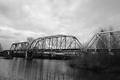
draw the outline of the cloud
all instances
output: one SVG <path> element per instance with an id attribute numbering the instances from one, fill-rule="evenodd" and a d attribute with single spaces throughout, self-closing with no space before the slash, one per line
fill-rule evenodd
<path id="1" fill-rule="evenodd" d="M 63 34 L 74 35 L 78 37 L 81 41 L 87 41 L 90 35 L 97 31 L 100 27 L 106 27 L 106 28 L 111 25 L 114 26 L 118 26 L 114 28 L 116 28 L 120 25 L 119 20 L 120 22 L 120 8 L 119 10 L 120 4 L 119 6 L 120 2 L 119 0 L 95 0 L 0 0 L 0 33 L 1 39 L 5 39 L 7 38 L 11 40 L 25 40 L 25 38 L 30 36 L 35 37 L 39 37 L 44 35 Z"/>
<path id="2" fill-rule="evenodd" d="M 28 36 L 29 37 L 37 38 L 41 36 L 44 36 L 46 34 L 42 33 L 37 33 L 32 31 L 26 30 L 28 31 L 24 30 L 18 30 L 11 27 L 4 26 L 0 26 L 0 40 L 4 48 L 5 49 L 9 49 L 10 47 L 13 42 L 17 42 L 26 41 Z"/>
<path id="3" fill-rule="evenodd" d="M 26 41 L 27 36 L 28 37 L 31 37 L 36 38 L 40 36 L 44 36 L 46 34 L 42 33 L 37 33 L 32 31 L 20 30 L 15 29 L 11 27 L 10 27 L 2 26 L 4 27 L 0 27 L 0 39 L 6 40 L 4 39 L 9 40 L 11 40 L 16 42 L 17 40 L 17 42 L 22 41 Z"/>
<path id="4" fill-rule="evenodd" d="M 34 31 L 38 31 L 42 32 L 51 33 L 51 35 L 54 31 L 54 33 L 58 33 L 62 31 L 65 26 L 65 28 L 64 30 L 69 27 L 66 26 L 70 26 L 68 24 L 72 23 L 68 21 L 70 21 L 70 19 L 73 19 L 74 15 L 74 10 L 75 12 L 76 8 L 79 4 L 80 0 L 73 1 L 71 0 L 70 1 L 64 0 L 59 1 L 57 0 L 51 0 L 53 1 L 45 0 L 34 0 L 36 1 L 28 0 L 30 1 L 24 0 L 25 1 L 21 0 L 20 1 L 10 0 L 12 1 L 8 1 L 9 3 L 8 5 L 8 3 L 4 1 L 1 1 L 2 7 L 1 5 L 2 11 L 1 9 L 1 14 L 3 14 L 5 18 L 9 18 L 7 19 L 11 21 L 8 21 L 8 24 L 15 28 L 20 29 L 30 30 L 33 29 Z"/>

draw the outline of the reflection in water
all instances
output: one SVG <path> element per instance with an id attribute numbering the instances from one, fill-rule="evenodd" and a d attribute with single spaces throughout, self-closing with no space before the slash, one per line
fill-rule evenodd
<path id="1" fill-rule="evenodd" d="M 23 59 L 17 59 L 15 58 L 11 60 L 4 59 L 0 59 L 0 80 L 102 80 L 100 79 L 105 80 L 120 80 L 120 76 L 119 78 L 120 73 L 98 73 L 87 70 L 76 69 L 72 69 L 68 67 L 66 63 L 69 61 L 57 60 L 34 60 L 30 61 Z"/>
<path id="2" fill-rule="evenodd" d="M 24 59 L 19 59 L 13 58 L 15 59 L 11 60 L 0 59 L 0 74 L 1 78 L 0 80 L 3 78 L 3 80 L 73 80 L 69 78 L 72 78 L 67 75 L 67 73 L 69 68 L 67 66 L 65 62 L 67 61 L 59 60 L 33 60 L 29 61 Z"/>

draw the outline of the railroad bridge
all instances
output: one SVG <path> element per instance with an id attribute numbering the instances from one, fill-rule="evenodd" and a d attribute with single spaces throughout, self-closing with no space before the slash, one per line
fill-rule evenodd
<path id="1" fill-rule="evenodd" d="M 77 55 L 79 55 L 80 52 L 83 48 L 82 44 L 79 41 L 75 36 L 65 35 L 52 35 L 54 36 L 50 36 L 42 37 L 38 38 L 32 41 L 32 43 L 25 42 L 13 43 L 11 46 L 10 50 L 7 51 L 7 53 L 10 53 L 8 54 L 14 57 L 24 57 L 29 58 L 27 57 L 32 57 L 34 56 L 36 58 L 42 57 L 42 58 L 46 57 L 47 58 L 51 56 L 53 59 L 53 57 L 56 58 L 62 58 L 64 55 L 64 57 L 68 56 L 66 57 Z"/>
<path id="2" fill-rule="evenodd" d="M 32 43 L 25 42 L 13 43 L 11 46 L 10 50 L 4 51 L 2 52 L 5 54 L 9 55 L 13 57 L 17 57 L 34 58 L 32 57 L 39 58 L 66 58 L 76 56 L 80 56 L 81 54 L 88 53 L 107 53 L 114 54 L 120 52 L 120 31 L 109 31 L 107 32 L 102 32 L 96 33 L 86 45 L 82 45 L 82 44 L 75 36 L 65 35 L 57 35 L 41 37 L 36 39 L 32 41 Z"/>

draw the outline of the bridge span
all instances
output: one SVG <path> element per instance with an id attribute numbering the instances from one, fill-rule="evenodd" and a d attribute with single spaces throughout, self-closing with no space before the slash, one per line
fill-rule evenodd
<path id="1" fill-rule="evenodd" d="M 32 43 L 25 42 L 13 43 L 11 46 L 10 50 L 6 50 L 1 53 L 2 56 L 5 55 L 13 57 L 17 57 L 32 58 L 57 58 L 55 59 L 64 58 L 70 58 L 74 56 L 80 56 L 81 54 L 92 53 L 105 53 L 116 54 L 120 52 L 120 31 L 110 31 L 108 32 L 104 32 L 96 33 L 86 45 L 86 46 L 81 43 L 75 36 L 65 35 L 57 35 L 41 37 L 33 40 Z"/>
<path id="2" fill-rule="evenodd" d="M 54 36 L 50 36 L 42 37 L 38 38 L 32 41 L 32 43 L 25 42 L 13 43 L 11 46 L 10 50 L 4 51 L 4 55 L 6 54 L 11 56 L 14 57 L 18 57 L 33 58 L 33 57 L 38 58 L 49 58 L 47 57 L 52 58 L 67 58 L 71 56 L 79 55 L 79 54 L 83 48 L 82 44 L 79 41 L 75 36 L 65 35 L 52 35 Z"/>

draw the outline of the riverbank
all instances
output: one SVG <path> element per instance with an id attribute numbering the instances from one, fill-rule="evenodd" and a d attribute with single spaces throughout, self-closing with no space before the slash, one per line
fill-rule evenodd
<path id="1" fill-rule="evenodd" d="M 94 54 L 90 53 L 89 54 L 85 54 L 84 56 L 77 57 L 71 60 L 68 64 L 75 72 L 77 75 L 79 79 L 79 77 L 82 78 L 86 78 L 86 80 L 102 80 L 100 79 L 105 80 L 120 80 L 120 76 L 119 78 L 120 72 L 120 55 L 118 54 L 113 55 L 102 53 L 97 54 L 99 53 Z"/>

